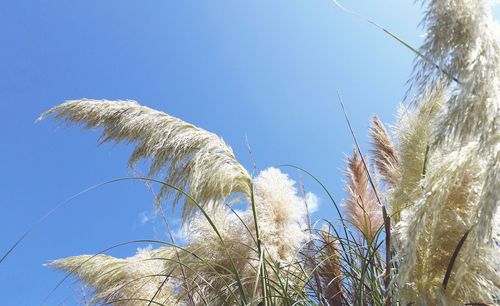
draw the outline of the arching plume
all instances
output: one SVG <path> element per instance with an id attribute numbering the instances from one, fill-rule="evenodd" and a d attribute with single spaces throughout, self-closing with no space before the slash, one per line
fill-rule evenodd
<path id="1" fill-rule="evenodd" d="M 399 160 L 395 146 L 389 134 L 380 120 L 376 115 L 372 119 L 372 123 L 370 128 L 370 132 L 374 148 L 372 152 L 374 156 L 373 160 L 376 168 L 381 175 L 385 182 L 392 186 L 392 185 L 396 184 L 400 176 L 399 169 Z"/>
<path id="2" fill-rule="evenodd" d="M 68 101 L 49 110 L 41 115 L 40 119 L 53 115 L 58 119 L 70 124 L 81 124 L 86 128 L 103 128 L 100 138 L 101 143 L 113 141 L 137 144 L 129 160 L 130 166 L 143 159 L 151 160 L 149 175 L 153 176 L 158 174 L 166 177 L 166 182 L 173 185 L 189 194 L 196 201 L 202 204 L 212 202 L 222 202 L 235 193 L 250 195 L 251 177 L 245 169 L 236 159 L 231 148 L 225 144 L 223 140 L 216 135 L 164 113 L 140 105 L 134 101 L 80 100 Z M 159 199 L 175 194 L 175 204 L 183 195 L 164 185 L 159 195 Z M 183 208 L 183 216 L 187 217 L 192 214 L 194 206 L 187 200 Z"/>
<path id="3" fill-rule="evenodd" d="M 173 255 L 173 250 L 166 248 L 160 248 L 156 250 L 146 249 L 139 250 L 136 255 L 125 259 L 120 259 L 104 255 L 81 255 L 53 261 L 50 265 L 60 270 L 69 272 L 90 286 L 95 292 L 92 303 L 101 303 L 119 306 L 146 305 L 151 300 L 157 304 L 170 305 L 183 305 L 178 303 L 172 279 L 172 271 L 167 264 Z"/>

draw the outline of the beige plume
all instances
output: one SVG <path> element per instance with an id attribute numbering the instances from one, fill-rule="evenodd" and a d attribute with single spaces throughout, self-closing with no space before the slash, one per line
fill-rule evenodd
<path id="1" fill-rule="evenodd" d="M 427 6 L 423 24 L 428 32 L 420 52 L 442 68 L 438 69 L 419 59 L 414 80 L 419 87 L 417 98 L 425 97 L 428 93 L 446 92 L 440 109 L 427 124 L 430 129 L 425 176 L 419 182 L 420 188 L 415 187 L 414 192 L 407 202 L 408 209 L 402 213 L 401 221 L 398 225 L 398 235 L 401 240 L 400 251 L 403 260 L 398 277 L 400 281 L 402 302 L 413 302 L 420 305 L 434 303 L 451 304 L 476 302 L 493 304 L 493 296 L 500 291 L 498 272 L 500 268 L 494 259 L 500 256 L 499 248 L 493 242 L 499 217 L 500 137 L 498 127 L 500 123 L 500 42 L 499 27 L 492 17 L 491 8 L 493 0 L 429 0 L 424 2 Z M 466 231 L 468 235 L 453 268 L 447 290 L 441 287 L 447 265 L 458 243 Z M 392 198 L 401 204 L 402 190 Z M 408 186 L 407 179 L 403 172 L 402 185 Z"/>
<path id="2" fill-rule="evenodd" d="M 347 218 L 363 235 L 365 239 L 370 240 L 373 238 L 376 232 L 383 223 L 381 208 L 369 183 L 369 175 L 363 161 L 355 150 L 352 157 L 348 159 L 348 164 L 346 172 L 347 176 L 347 180 L 346 189 L 348 196 L 344 206 L 347 211 Z"/>
<path id="3" fill-rule="evenodd" d="M 103 128 L 100 139 L 103 143 L 112 141 L 137 144 L 128 164 L 132 166 L 141 159 L 147 159 L 151 161 L 149 175 L 153 176 L 158 174 L 166 176 L 166 182 L 184 191 L 201 204 L 212 202 L 222 202 L 235 193 L 241 193 L 250 196 L 251 177 L 245 169 L 236 159 L 231 148 L 225 144 L 223 140 L 216 135 L 164 113 L 140 105 L 134 101 L 80 100 L 68 101 L 49 110 L 40 116 L 40 120 L 53 114 L 56 119 L 63 120 L 68 123 L 82 124 L 86 128 Z M 187 200 L 183 208 L 183 217 L 189 217 L 193 212 L 194 205 Z M 167 186 L 163 186 L 159 195 L 159 199 L 172 195 L 176 192 Z M 174 203 L 178 202 L 183 195 L 177 192 Z"/>
<path id="4" fill-rule="evenodd" d="M 395 146 L 389 134 L 380 120 L 376 115 L 372 119 L 372 123 L 370 128 L 370 132 L 374 148 L 372 152 L 374 156 L 373 160 L 376 168 L 386 182 L 391 185 L 397 184 L 400 174 L 398 173 L 399 167 L 399 160 Z"/>
<path id="5" fill-rule="evenodd" d="M 138 251 L 137 255 L 124 259 L 120 259 L 105 255 L 83 255 L 71 257 L 54 261 L 48 264 L 58 269 L 66 271 L 74 275 L 93 288 L 95 293 L 92 303 L 104 303 L 119 306 L 148 305 L 149 300 L 165 305 L 179 305 L 172 280 L 172 271 L 168 268 L 169 258 L 173 256 L 173 250 L 166 248 L 161 248 L 153 250 L 147 248 Z"/>

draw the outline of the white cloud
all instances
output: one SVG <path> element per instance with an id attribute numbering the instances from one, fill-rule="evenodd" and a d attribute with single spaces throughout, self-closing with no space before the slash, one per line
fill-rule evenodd
<path id="1" fill-rule="evenodd" d="M 144 211 L 140 213 L 139 216 L 138 215 L 141 225 L 143 225 L 147 223 L 152 220 L 151 214 L 146 211 Z"/>
<path id="2" fill-rule="evenodd" d="M 317 211 L 319 207 L 319 203 L 320 201 L 319 197 L 315 194 L 311 192 L 307 192 L 305 196 L 305 200 L 307 204 L 309 211 L 310 215 L 311 214 Z"/>

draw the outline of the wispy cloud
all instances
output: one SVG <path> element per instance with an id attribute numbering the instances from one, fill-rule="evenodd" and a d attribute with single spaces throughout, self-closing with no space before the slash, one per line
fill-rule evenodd
<path id="1" fill-rule="evenodd" d="M 311 192 L 307 192 L 305 196 L 305 200 L 307 203 L 308 209 L 310 214 L 314 213 L 314 212 L 318 211 L 320 201 L 319 197 L 315 194 Z"/>
<path id="2" fill-rule="evenodd" d="M 138 218 L 141 225 L 148 223 L 153 220 L 154 216 L 152 212 L 146 211 L 141 211 L 143 212 L 139 213 Z"/>

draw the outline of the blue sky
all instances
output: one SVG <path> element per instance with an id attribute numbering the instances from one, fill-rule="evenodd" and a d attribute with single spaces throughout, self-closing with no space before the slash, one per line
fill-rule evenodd
<path id="1" fill-rule="evenodd" d="M 376 113 L 386 122 L 391 122 L 405 92 L 405 83 L 411 73 L 413 54 L 379 30 L 340 10 L 330 0 L 180 1 L 131 1 L 127 0 L 49 1 L 0 1 L 0 100 L 2 112 L 0 200 L 0 252 L 4 252 L 30 224 L 63 200 L 89 186 L 115 178 L 129 176 L 125 163 L 132 148 L 121 145 L 96 145 L 97 133 L 76 128 L 62 128 L 50 121 L 34 123 L 39 114 L 64 100 L 82 98 L 133 99 L 219 134 L 231 145 L 241 162 L 250 170 L 253 164 L 244 139 L 248 137 L 258 169 L 288 163 L 304 167 L 321 179 L 339 202 L 343 198 L 342 185 L 345 154 L 352 152 L 353 143 L 336 97 L 336 90 L 341 91 L 353 125 L 366 150 L 369 118 Z M 164 230 L 158 220 L 142 221 L 153 212 L 153 197 L 141 183 L 123 182 L 104 187 L 81 196 L 54 214 L 25 240 L 0 267 L 0 293 L 3 305 L 39 305 L 64 275 L 41 265 L 49 260 L 74 255 L 97 252 L 117 243 L 135 239 L 164 239 Z M 420 44 L 422 31 L 417 27 L 422 9 L 409 0 L 366 1 L 350 0 L 345 5 L 381 23 L 415 46 Z M 46 305 L 77 305 L 79 300 L 79 285 L 69 280 L 52 295 Z M 316 193 L 320 199 L 320 210 L 313 218 L 336 218 L 332 208 L 320 189 L 304 176 L 289 170 L 293 179 L 304 179 L 306 189 Z M 120 256 L 132 255 L 137 245 L 112 250 L 110 254 Z"/>

